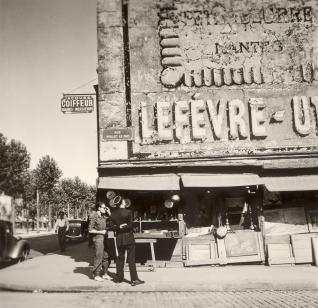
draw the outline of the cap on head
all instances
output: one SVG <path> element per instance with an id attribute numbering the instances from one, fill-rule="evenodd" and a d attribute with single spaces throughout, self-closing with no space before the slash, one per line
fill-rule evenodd
<path id="1" fill-rule="evenodd" d="M 131 206 L 131 200 L 127 198 L 123 200 L 125 203 L 125 207 L 128 208 Z"/>
<path id="2" fill-rule="evenodd" d="M 113 191 L 108 191 L 106 194 L 106 198 L 109 200 L 113 199 L 114 197 L 115 199 L 116 193 Z"/>
<path id="3" fill-rule="evenodd" d="M 122 197 L 118 195 L 116 196 L 110 200 L 109 205 L 112 207 L 116 207 L 120 205 L 122 200 Z"/>

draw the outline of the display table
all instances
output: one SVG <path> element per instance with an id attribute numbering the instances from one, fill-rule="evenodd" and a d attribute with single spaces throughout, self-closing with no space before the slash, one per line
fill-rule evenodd
<path id="1" fill-rule="evenodd" d="M 143 238 L 147 239 L 151 238 L 156 239 L 162 239 L 181 238 L 183 237 L 179 235 L 171 237 L 172 236 L 167 236 L 166 234 L 160 233 L 135 233 L 134 235 L 135 239 L 139 239 Z"/>
<path id="2" fill-rule="evenodd" d="M 156 260 L 154 248 L 154 243 L 158 242 L 157 241 L 157 239 L 153 238 L 139 237 L 135 237 L 135 243 L 138 244 L 145 244 L 149 243 L 150 245 L 151 255 L 152 259 L 152 263 L 149 269 L 147 270 L 154 271 L 155 271 L 156 264 Z M 116 258 L 118 255 L 118 253 L 116 240 L 114 237 L 114 242 L 115 246 Z M 125 263 L 126 265 L 127 255 L 127 250 L 125 253 Z"/>
<path id="3" fill-rule="evenodd" d="M 136 244 L 141 243 L 149 243 L 150 245 L 152 261 L 152 271 L 154 271 L 156 266 L 156 261 L 154 249 L 154 243 L 158 242 L 157 241 L 157 239 L 149 238 L 135 238 L 135 240 Z"/>

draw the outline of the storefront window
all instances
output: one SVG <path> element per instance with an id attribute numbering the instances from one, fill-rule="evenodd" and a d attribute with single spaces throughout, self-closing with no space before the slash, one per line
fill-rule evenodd
<path id="1" fill-rule="evenodd" d="M 267 235 L 290 234 L 306 233 L 310 231 L 318 230 L 317 217 L 315 211 L 317 201 L 314 193 L 310 191 L 284 192 L 269 192 L 265 189 L 264 194 L 264 208 L 265 232 Z"/>

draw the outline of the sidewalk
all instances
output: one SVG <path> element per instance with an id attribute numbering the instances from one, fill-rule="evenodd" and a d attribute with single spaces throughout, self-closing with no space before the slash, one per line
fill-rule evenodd
<path id="1" fill-rule="evenodd" d="M 145 271 L 139 271 L 139 277 L 147 282 L 143 285 L 132 287 L 127 283 L 116 284 L 112 281 L 96 282 L 90 278 L 90 267 L 89 263 L 92 257 L 93 251 L 87 247 L 87 242 L 72 246 L 63 254 L 50 254 L 38 257 L 16 265 L 0 270 L 0 290 L 11 290 L 41 292 L 138 292 L 165 291 L 178 291 L 182 292 L 189 291 L 231 291 L 254 290 L 318 290 L 318 267 L 308 266 L 272 267 L 257 265 L 214 267 L 170 268 L 157 268 L 155 272 Z M 116 270 L 111 267 L 110 271 L 113 276 Z M 125 272 L 125 278 L 129 280 L 129 272 Z"/>
<path id="2" fill-rule="evenodd" d="M 34 237 L 43 236 L 51 234 L 53 234 L 53 232 L 46 229 L 39 230 L 39 232 L 38 232 L 35 230 L 29 230 L 28 232 L 24 229 L 16 229 L 15 236 L 18 236 L 22 238 L 30 238 Z"/>

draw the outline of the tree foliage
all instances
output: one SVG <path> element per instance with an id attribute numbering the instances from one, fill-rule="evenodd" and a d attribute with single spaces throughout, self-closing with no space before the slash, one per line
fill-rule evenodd
<path id="1" fill-rule="evenodd" d="M 49 193 L 58 182 L 62 174 L 62 172 L 58 166 L 57 162 L 52 158 L 48 155 L 46 155 L 41 158 L 35 170 L 35 182 L 37 187 L 41 192 L 45 193 Z"/>
<path id="2" fill-rule="evenodd" d="M 25 184 L 23 197 L 24 201 L 24 206 L 29 209 L 29 212 L 30 216 L 34 217 L 35 216 L 36 206 L 36 188 L 35 175 L 35 171 L 30 169 L 27 173 L 26 179 L 27 179 Z"/>
<path id="3" fill-rule="evenodd" d="M 72 178 L 63 179 L 60 184 L 61 188 L 61 196 L 64 203 L 60 205 L 65 209 L 69 206 L 70 211 L 70 215 L 74 217 L 80 217 L 84 218 L 87 212 L 91 206 L 95 204 L 96 188 L 93 186 L 88 185 L 82 181 L 81 181 L 79 177 L 77 177 L 70 179 Z"/>
<path id="4" fill-rule="evenodd" d="M 0 133 L 0 191 L 4 191 L 5 193 L 14 197 L 17 197 L 24 193 L 25 185 L 27 181 L 28 169 L 30 165 L 30 155 L 27 151 L 26 146 L 19 141 L 13 140 L 7 141 L 7 139 L 4 135 Z"/>
<path id="5" fill-rule="evenodd" d="M 3 191 L 7 194 L 16 197 L 23 197 L 23 206 L 29 210 L 29 214 L 34 217 L 36 213 L 36 191 L 39 190 L 40 194 L 40 215 L 48 215 L 48 209 L 51 208 L 52 212 L 52 216 L 55 216 L 59 210 L 65 210 L 70 209 L 70 216 L 78 218 L 85 218 L 88 210 L 91 206 L 95 204 L 96 188 L 85 183 L 78 177 L 72 178 L 61 179 L 62 173 L 56 161 L 48 155 L 43 156 L 39 161 L 35 170 L 29 170 L 30 162 L 30 156 L 24 144 L 15 140 L 8 140 L 4 135 L 0 133 L 0 192 Z"/>

